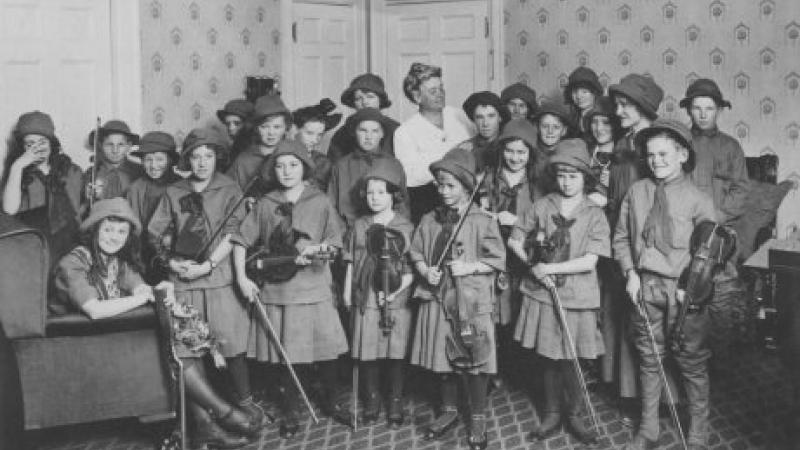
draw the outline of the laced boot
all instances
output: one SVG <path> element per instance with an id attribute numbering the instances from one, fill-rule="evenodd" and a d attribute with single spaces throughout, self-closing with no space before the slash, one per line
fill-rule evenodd
<path id="1" fill-rule="evenodd" d="M 231 407 L 228 412 L 216 418 L 218 424 L 228 431 L 244 435 L 251 437 L 257 435 L 260 430 L 263 429 L 264 425 L 255 423 L 251 419 L 245 412 L 234 407 Z"/>
<path id="2" fill-rule="evenodd" d="M 394 429 L 401 427 L 403 423 L 405 418 L 403 406 L 403 399 L 400 397 L 392 397 L 390 399 L 387 414 L 387 421 L 390 427 Z"/>
<path id="3" fill-rule="evenodd" d="M 485 450 L 488 445 L 488 436 L 486 430 L 486 416 L 482 414 L 475 414 L 471 416 L 470 428 L 467 441 L 470 450 Z"/>
<path id="4" fill-rule="evenodd" d="M 442 410 L 442 414 L 430 424 L 423 429 L 423 438 L 426 440 L 432 440 L 439 439 L 456 425 L 458 421 L 458 412 L 456 406 L 445 406 Z"/>
<path id="5" fill-rule="evenodd" d="M 403 372 L 405 360 L 390 360 L 388 364 L 389 368 L 390 392 L 390 396 L 389 405 L 387 413 L 387 421 L 390 427 L 394 429 L 398 428 L 404 423 L 403 397 L 404 379 Z"/>
<path id="6" fill-rule="evenodd" d="M 242 447 L 248 444 L 249 440 L 243 436 L 238 436 L 227 431 L 218 425 L 210 414 L 200 406 L 190 401 L 188 405 L 194 423 L 193 432 L 190 440 L 193 448 L 204 448 L 233 449 Z"/>
<path id="7" fill-rule="evenodd" d="M 562 378 L 564 385 L 564 391 L 567 414 L 567 420 L 568 428 L 575 438 L 584 444 L 595 444 L 597 441 L 597 434 L 595 430 L 588 428 L 584 425 L 584 421 L 581 417 L 581 413 L 585 402 L 583 392 L 576 374 L 569 370 L 568 366 L 562 366 Z"/>
<path id="8" fill-rule="evenodd" d="M 280 397 L 283 416 L 280 421 L 279 434 L 283 439 L 289 439 L 295 436 L 299 430 L 299 421 L 297 408 L 299 400 L 297 395 L 293 394 L 292 387 L 287 387 L 286 385 L 282 385 L 277 389 Z"/>
<path id="9" fill-rule="evenodd" d="M 274 422 L 274 417 L 268 415 L 262 407 L 254 400 L 253 396 L 250 396 L 245 399 L 238 402 L 237 404 L 238 408 L 245 412 L 249 417 L 251 422 L 257 426 L 261 427 L 265 426 L 269 423 Z"/>
<path id="10" fill-rule="evenodd" d="M 377 421 L 380 414 L 381 404 L 381 399 L 378 391 L 367 392 L 367 397 L 365 402 L 365 406 L 363 414 L 363 419 L 364 425 L 371 425 Z"/>
<path id="11" fill-rule="evenodd" d="M 556 434 L 559 430 L 561 423 L 561 407 L 560 394 L 562 390 L 562 382 L 561 375 L 556 366 L 556 361 L 551 361 L 545 365 L 543 378 L 544 386 L 544 395 L 545 405 L 543 417 L 539 426 L 530 432 L 528 437 L 532 440 L 537 439 L 546 439 Z"/>

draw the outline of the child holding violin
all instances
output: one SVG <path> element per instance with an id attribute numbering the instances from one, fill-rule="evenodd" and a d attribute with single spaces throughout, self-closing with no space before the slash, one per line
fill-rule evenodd
<path id="1" fill-rule="evenodd" d="M 310 182 L 314 166 L 308 151 L 300 142 L 286 140 L 280 142 L 265 167 L 264 179 L 272 179 L 275 183 L 246 216 L 234 238 L 234 263 L 238 288 L 250 302 L 261 302 L 291 362 L 307 366 L 317 363 L 325 389 L 323 410 L 334 418 L 341 416 L 335 401 L 337 370 L 336 359 L 348 349 L 346 338 L 334 304 L 331 271 L 324 256 L 342 249 L 342 227 L 337 214 L 326 195 Z M 277 384 L 284 416 L 280 426 L 280 434 L 284 439 L 294 436 L 299 430 L 298 410 L 301 403 L 288 371 L 281 370 Z M 283 364 L 280 353 L 260 323 L 252 322 L 247 355 L 262 363 Z M 246 264 L 247 249 L 262 245 L 268 257 L 261 261 L 267 265 L 271 257 L 291 257 L 290 262 L 282 267 L 252 268 Z M 253 278 L 264 282 L 260 287 Z"/>
<path id="2" fill-rule="evenodd" d="M 508 241 L 509 248 L 531 267 L 522 281 L 520 288 L 523 298 L 514 336 L 523 348 L 533 350 L 542 359 L 545 402 L 542 421 L 539 427 L 531 432 L 531 437 L 545 439 L 557 432 L 563 415 L 576 438 L 585 443 L 596 441 L 596 434 L 585 427 L 579 415 L 588 392 L 582 389 L 579 369 L 575 366 L 577 359 L 594 359 L 604 351 L 597 323 L 600 295 L 595 267 L 599 256 L 610 256 L 609 228 L 603 210 L 586 197 L 593 183 L 589 152 L 583 139 L 568 139 L 558 143 L 549 165 L 559 190 L 549 194 L 521 213 Z M 561 299 L 555 299 L 554 288 Z"/>
<path id="3" fill-rule="evenodd" d="M 387 372 L 390 389 L 387 421 L 393 427 L 401 426 L 404 418 L 402 400 L 405 362 L 412 322 L 412 314 L 408 304 L 409 288 L 413 280 L 413 275 L 407 259 L 413 230 L 411 221 L 397 211 L 402 201 L 402 187 L 404 172 L 395 169 L 394 165 L 377 160 L 365 175 L 359 195 L 369 212 L 356 219 L 345 241 L 346 252 L 343 259 L 347 262 L 344 302 L 347 307 L 352 306 L 353 336 L 351 353 L 365 380 L 366 398 L 363 420 L 366 425 L 375 422 L 380 414 L 381 400 L 379 389 L 381 363 Z"/>
<path id="4" fill-rule="evenodd" d="M 218 160 L 226 154 L 226 141 L 215 130 L 198 128 L 191 131 L 184 140 L 180 165 L 191 172 L 187 179 L 182 179 L 167 187 L 148 224 L 149 239 L 154 248 L 159 249 L 159 259 L 175 288 L 177 300 L 193 306 L 202 312 L 211 329 L 221 343 L 220 352 L 225 357 L 236 403 L 257 423 L 266 424 L 266 417 L 252 396 L 248 369 L 245 357 L 248 341 L 249 315 L 244 303 L 234 291 L 230 236 L 236 231 L 244 215 L 244 209 L 240 202 L 243 193 L 234 180 L 217 171 Z"/>
<path id="5" fill-rule="evenodd" d="M 473 192 L 480 187 L 475 172 L 475 159 L 471 153 L 456 149 L 447 153 L 444 158 L 431 164 L 429 169 L 435 178 L 441 206 L 424 215 L 413 237 L 410 256 L 416 270 L 421 276 L 413 296 L 420 300 L 410 362 L 439 375 L 442 404 L 441 415 L 424 429 L 425 439 L 438 439 L 458 422 L 458 381 L 460 377 L 468 400 L 470 421 L 467 443 L 471 449 L 487 448 L 486 413 L 488 378 L 497 372 L 494 325 L 492 315 L 494 307 L 494 279 L 496 272 L 505 270 L 505 248 L 497 223 L 491 215 L 472 204 Z"/>

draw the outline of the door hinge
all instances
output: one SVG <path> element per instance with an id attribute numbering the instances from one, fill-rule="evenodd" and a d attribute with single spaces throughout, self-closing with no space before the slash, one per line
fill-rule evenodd
<path id="1" fill-rule="evenodd" d="M 490 35 L 490 24 L 489 19 L 488 17 L 484 17 L 485 33 L 485 38 L 487 38 L 488 39 Z"/>
<path id="2" fill-rule="evenodd" d="M 292 23 L 292 25 L 291 30 L 293 42 L 296 43 L 297 43 L 297 23 L 296 21 Z"/>

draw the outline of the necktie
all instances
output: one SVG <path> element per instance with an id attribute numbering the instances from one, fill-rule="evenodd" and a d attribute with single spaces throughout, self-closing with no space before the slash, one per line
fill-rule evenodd
<path id="1" fill-rule="evenodd" d="M 665 182 L 660 180 L 656 185 L 653 204 L 647 216 L 643 229 L 643 234 L 647 247 L 654 247 L 662 253 L 667 255 L 671 248 L 672 234 L 673 234 L 671 218 L 669 214 L 669 206 L 665 189 Z"/>

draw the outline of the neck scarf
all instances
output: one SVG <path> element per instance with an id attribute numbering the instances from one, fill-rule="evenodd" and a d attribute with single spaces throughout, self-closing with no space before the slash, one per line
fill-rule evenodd
<path id="1" fill-rule="evenodd" d="M 202 261 L 206 255 L 197 255 L 197 251 L 203 247 L 210 235 L 208 227 L 208 221 L 203 206 L 203 198 L 201 193 L 197 192 L 192 192 L 181 198 L 179 202 L 182 214 L 189 214 L 188 218 L 177 236 L 174 248 L 174 253 L 179 256 L 189 259 L 194 259 L 198 261 Z"/>
<path id="2" fill-rule="evenodd" d="M 667 183 L 663 180 L 656 181 L 656 189 L 654 195 L 654 202 L 647 216 L 643 229 L 643 234 L 647 247 L 654 247 L 666 256 L 670 252 L 673 234 L 672 223 L 669 211 L 669 203 L 666 195 L 665 186 Z"/>

